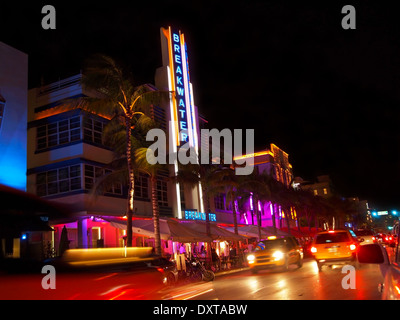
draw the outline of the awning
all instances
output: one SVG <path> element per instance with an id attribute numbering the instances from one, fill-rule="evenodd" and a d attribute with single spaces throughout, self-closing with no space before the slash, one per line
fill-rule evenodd
<path id="1" fill-rule="evenodd" d="M 161 239 L 166 240 L 171 240 L 179 242 L 197 242 L 201 241 L 206 242 L 213 240 L 205 234 L 189 228 L 184 224 L 182 224 L 174 219 L 160 218 L 160 235 Z M 132 221 L 132 228 L 133 234 L 140 236 L 144 236 L 154 238 L 154 224 L 152 218 L 134 218 Z M 126 230 L 126 219 L 109 217 L 103 217 L 104 220 L 109 221 L 111 225 L 117 228 L 121 229 Z"/>
<path id="2" fill-rule="evenodd" d="M 259 236 L 258 226 L 252 225 L 247 225 L 243 226 L 238 226 L 238 231 L 239 235 L 245 236 L 247 237 L 258 238 Z M 272 236 L 275 234 L 273 233 L 268 231 L 263 228 L 261 228 L 261 238 L 264 239 L 268 237 L 268 236 Z M 223 228 L 231 232 L 234 232 L 234 227 L 225 227 Z"/>
<path id="3" fill-rule="evenodd" d="M 225 229 L 213 223 L 210 223 L 211 238 L 214 240 L 221 240 L 238 241 L 242 241 L 246 239 L 244 236 L 240 235 L 236 235 L 236 234 Z M 199 232 L 206 235 L 206 222 L 200 221 L 180 221 L 182 222 L 180 223 L 185 225 L 195 232 Z"/>

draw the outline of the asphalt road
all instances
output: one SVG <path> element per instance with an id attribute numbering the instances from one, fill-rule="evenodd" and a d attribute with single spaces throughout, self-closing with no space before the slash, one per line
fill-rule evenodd
<path id="1" fill-rule="evenodd" d="M 355 269 L 355 278 L 350 280 L 350 271 L 342 273 L 342 266 L 324 267 L 320 273 L 314 260 L 306 259 L 301 269 L 291 265 L 288 272 L 279 272 L 271 270 L 260 271 L 258 274 L 254 275 L 248 270 L 217 277 L 214 282 L 204 282 L 170 288 L 163 290 L 162 298 L 169 300 L 378 300 L 382 298 L 378 290 L 378 285 L 383 279 L 378 265 L 362 264 L 360 268 Z M 344 289 L 342 284 L 349 286 L 355 283 L 355 288 Z"/>
<path id="2" fill-rule="evenodd" d="M 355 270 L 353 280 L 355 288 L 343 288 L 342 283 L 350 285 L 349 272 L 342 273 L 342 266 L 324 267 L 320 273 L 314 260 L 306 259 L 301 269 L 291 265 L 287 272 L 279 272 L 271 270 L 260 271 L 256 276 L 247 270 L 217 276 L 213 282 L 199 282 L 183 285 L 179 284 L 171 287 L 165 287 L 161 281 L 160 274 L 155 269 L 136 272 L 131 271 L 99 273 L 88 272 L 78 273 L 57 273 L 55 289 L 42 289 L 42 282 L 45 274 L 10 275 L 4 274 L 0 276 L 0 300 L 16 299 L 21 300 L 76 300 L 112 300 L 116 299 L 139 300 L 280 300 L 373 300 L 382 298 L 377 288 L 379 283 L 384 282 L 378 265 L 369 265 L 363 264 L 360 268 Z"/>

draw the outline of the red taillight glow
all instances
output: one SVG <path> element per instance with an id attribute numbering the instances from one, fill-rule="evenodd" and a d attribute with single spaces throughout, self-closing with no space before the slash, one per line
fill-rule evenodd
<path id="1" fill-rule="evenodd" d="M 157 268 L 157 271 L 161 272 L 159 273 L 164 273 L 164 269 L 162 268 Z"/>
<path id="2" fill-rule="evenodd" d="M 373 236 L 372 239 L 374 241 L 377 239 Z"/>
<path id="3" fill-rule="evenodd" d="M 357 248 L 355 244 L 350 244 L 349 248 L 350 248 L 351 251 L 357 250 L 355 249 Z"/>
<path id="4" fill-rule="evenodd" d="M 311 247 L 311 251 L 312 253 L 316 253 L 317 252 L 317 248 L 315 247 Z"/>
<path id="5" fill-rule="evenodd" d="M 329 230 L 328 233 L 335 233 L 335 231 L 333 230 Z"/>

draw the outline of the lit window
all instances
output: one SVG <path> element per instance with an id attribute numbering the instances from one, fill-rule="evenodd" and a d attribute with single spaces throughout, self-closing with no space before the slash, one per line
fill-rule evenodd
<path id="1" fill-rule="evenodd" d="M 318 195 L 318 190 L 316 189 L 312 190 L 314 191 L 314 195 Z"/>
<path id="2" fill-rule="evenodd" d="M 324 195 L 327 195 L 328 193 L 327 188 L 323 188 Z"/>

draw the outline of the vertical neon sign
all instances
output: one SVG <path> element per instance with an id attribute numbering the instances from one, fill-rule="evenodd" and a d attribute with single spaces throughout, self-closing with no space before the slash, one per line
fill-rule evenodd
<path id="1" fill-rule="evenodd" d="M 175 154 L 181 146 L 193 148 L 198 153 L 198 148 L 197 119 L 196 121 L 193 93 L 193 88 L 190 82 L 187 48 L 184 35 L 181 31 L 169 27 L 168 29 L 161 28 L 162 34 L 165 37 L 167 46 L 163 52 L 163 63 L 167 66 L 168 84 L 169 91 L 173 92 L 170 102 L 170 112 L 171 116 L 170 129 L 170 143 Z M 178 219 L 182 218 L 180 199 L 180 188 L 177 182 L 176 189 Z M 200 211 L 204 213 L 203 199 L 200 182 L 199 185 Z M 178 164 L 175 159 L 174 166 L 174 172 L 178 173 Z"/>
<path id="2" fill-rule="evenodd" d="M 170 66 L 174 80 L 175 102 L 175 109 L 178 133 L 178 138 L 177 143 L 179 146 L 185 143 L 189 142 L 188 121 L 188 114 L 191 115 L 191 108 L 189 88 L 186 51 L 186 47 L 183 34 L 179 31 L 171 30 L 170 47 L 172 58 L 170 62 Z"/>

